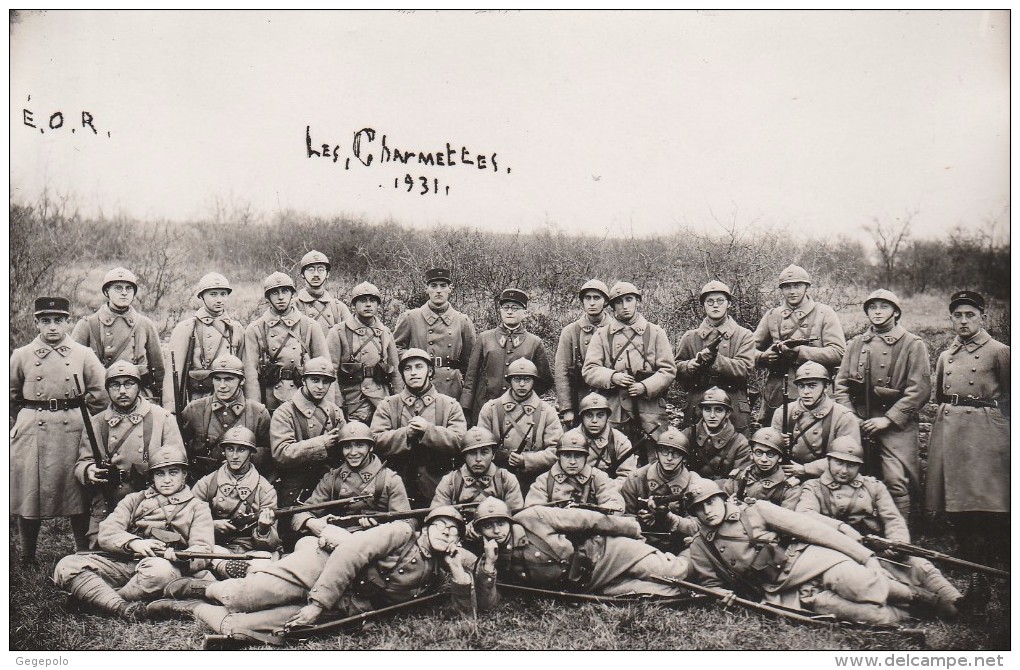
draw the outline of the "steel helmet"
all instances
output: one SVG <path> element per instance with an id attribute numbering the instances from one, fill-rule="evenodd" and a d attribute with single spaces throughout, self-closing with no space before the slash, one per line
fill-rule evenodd
<path id="1" fill-rule="evenodd" d="M 690 455 L 690 441 L 682 432 L 671 426 L 664 431 L 657 437 L 656 444 L 662 446 L 667 446 L 681 451 L 686 455 Z"/>
<path id="2" fill-rule="evenodd" d="M 189 466 L 187 456 L 182 446 L 172 445 L 165 445 L 161 447 L 151 456 L 149 462 L 148 473 L 158 468 L 173 465 L 179 465 L 185 467 Z"/>
<path id="3" fill-rule="evenodd" d="M 295 284 L 290 276 L 281 272 L 274 272 L 263 280 L 263 294 L 268 297 L 269 292 L 278 288 L 289 288 L 292 292 L 296 292 Z"/>
<path id="4" fill-rule="evenodd" d="M 588 448 L 584 437 L 579 432 L 569 431 L 562 435 L 557 445 L 556 450 L 557 455 L 567 452 L 577 452 L 588 453 Z"/>
<path id="5" fill-rule="evenodd" d="M 339 433 L 337 443 L 341 444 L 349 442 L 362 441 L 368 441 L 375 445 L 375 437 L 369 426 L 359 421 L 352 421 L 345 424 L 341 429 Z"/>
<path id="6" fill-rule="evenodd" d="M 104 277 L 102 285 L 102 291 L 105 292 L 110 284 L 116 282 L 125 282 L 131 284 L 137 293 L 138 287 L 138 279 L 136 275 L 128 269 L 120 267 L 109 270 Z"/>
<path id="7" fill-rule="evenodd" d="M 633 283 L 618 281 L 612 287 L 609 292 L 609 300 L 610 304 L 614 303 L 617 299 L 629 294 L 635 295 L 639 299 L 643 298 L 640 291 Z"/>
<path id="8" fill-rule="evenodd" d="M 878 289 L 870 294 L 865 300 L 863 304 L 863 310 L 867 313 L 868 304 L 873 301 L 878 300 L 883 300 L 892 304 L 897 311 L 902 313 L 902 310 L 900 302 L 897 296 L 887 289 Z"/>
<path id="9" fill-rule="evenodd" d="M 864 451 L 862 446 L 852 436 L 841 436 L 834 439 L 830 444 L 827 453 L 827 457 L 862 464 L 864 463 Z"/>
<path id="10" fill-rule="evenodd" d="M 134 379 L 141 384 L 141 377 L 136 366 L 124 360 L 118 360 L 107 369 L 105 379 L 107 386 L 113 378 L 120 377 L 129 377 Z"/>
<path id="11" fill-rule="evenodd" d="M 702 400 L 699 402 L 699 406 L 714 405 L 722 405 L 732 410 L 731 400 L 727 392 L 718 387 L 711 387 L 704 392 Z"/>
<path id="12" fill-rule="evenodd" d="M 305 363 L 301 373 L 302 378 L 313 375 L 327 377 L 332 381 L 336 381 L 336 374 L 332 363 L 330 359 L 325 357 L 320 356 L 308 360 Z"/>
<path id="13" fill-rule="evenodd" d="M 537 367 L 530 359 L 524 358 L 520 358 L 510 363 L 504 376 L 508 379 L 514 376 L 528 376 L 538 379 L 539 375 Z"/>
<path id="14" fill-rule="evenodd" d="M 757 430 L 750 439 L 750 443 L 760 445 L 778 451 L 781 455 L 785 455 L 786 449 L 782 433 L 777 429 L 770 427 L 764 427 Z"/>
<path id="15" fill-rule="evenodd" d="M 244 426 L 234 426 L 227 430 L 219 442 L 221 447 L 228 444 L 247 447 L 253 452 L 257 452 L 257 447 L 255 442 L 256 438 L 255 434 L 248 428 Z"/>
<path id="16" fill-rule="evenodd" d="M 812 379 L 817 380 L 830 381 L 830 376 L 828 370 L 822 365 L 813 361 L 808 361 L 803 364 L 797 369 L 794 381 L 797 382 Z"/>
<path id="17" fill-rule="evenodd" d="M 226 290 L 228 293 L 233 292 L 228 280 L 221 274 L 212 272 L 203 276 L 199 281 L 196 290 L 196 296 L 200 298 L 203 292 L 208 290 L 217 289 Z"/>
<path id="18" fill-rule="evenodd" d="M 465 521 L 460 511 L 451 505 L 442 505 L 431 510 L 425 518 L 423 523 L 423 527 L 427 527 L 434 520 L 438 518 L 445 518 L 453 520 L 457 523 L 459 529 L 460 535 L 464 535 L 465 525 Z"/>
<path id="19" fill-rule="evenodd" d="M 596 279 L 591 279 L 583 284 L 578 293 L 579 300 L 583 299 L 585 293 L 591 290 L 601 293 L 608 303 L 609 297 L 609 290 L 605 283 Z"/>
<path id="20" fill-rule="evenodd" d="M 782 271 L 779 276 L 778 284 L 779 288 L 788 283 L 800 283 L 811 284 L 810 278 L 806 270 L 799 266 L 791 264 Z"/>
<path id="21" fill-rule="evenodd" d="M 326 255 L 323 253 L 316 250 L 311 250 L 303 256 L 300 263 L 300 267 L 302 272 L 310 265 L 317 264 L 322 264 L 326 266 L 327 271 L 331 270 L 331 265 Z"/>
<path id="22" fill-rule="evenodd" d="M 487 447 L 487 446 L 494 447 L 498 444 L 493 433 L 481 427 L 475 426 L 468 430 L 459 440 L 460 444 L 459 449 L 462 454 L 472 450 Z"/>
<path id="23" fill-rule="evenodd" d="M 367 282 L 362 282 L 353 288 L 351 292 L 351 302 L 352 306 L 360 297 L 375 297 L 380 304 L 382 301 L 382 296 L 379 290 L 374 284 Z"/>
<path id="24" fill-rule="evenodd" d="M 481 501 L 476 509 L 472 524 L 476 530 L 480 524 L 488 520 L 499 519 L 511 521 L 512 519 L 508 505 L 502 500 L 496 497 L 490 496 Z"/>
<path id="25" fill-rule="evenodd" d="M 601 394 L 593 392 L 588 394 L 580 400 L 578 412 L 581 416 L 586 412 L 601 409 L 611 411 L 611 407 L 607 398 Z"/>
<path id="26" fill-rule="evenodd" d="M 419 348 L 410 348 L 403 353 L 400 357 L 399 363 L 400 370 L 403 370 L 405 363 L 410 360 L 417 359 L 424 360 L 430 368 L 434 368 L 434 360 L 428 352 Z"/>
<path id="27" fill-rule="evenodd" d="M 729 287 L 725 284 L 717 280 L 712 280 L 703 287 L 699 296 L 699 302 L 704 303 L 706 295 L 710 293 L 717 292 L 725 294 L 727 300 L 732 300 L 732 293 Z"/>
<path id="28" fill-rule="evenodd" d="M 728 497 L 726 495 L 715 481 L 708 479 L 703 479 L 694 485 L 686 492 L 685 499 L 686 507 L 690 510 L 696 505 L 716 496 Z"/>
<path id="29" fill-rule="evenodd" d="M 243 362 L 237 357 L 230 354 L 226 354 L 215 359 L 210 370 L 210 374 L 214 374 L 218 373 L 234 375 L 242 379 L 245 378 Z"/>

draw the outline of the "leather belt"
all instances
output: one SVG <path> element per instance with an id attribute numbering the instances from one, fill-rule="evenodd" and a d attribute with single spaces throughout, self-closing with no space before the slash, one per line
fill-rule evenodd
<path id="1" fill-rule="evenodd" d="M 445 358 L 441 356 L 434 356 L 432 360 L 435 368 L 459 368 L 462 362 L 458 359 L 450 358 Z"/>
<path id="2" fill-rule="evenodd" d="M 71 398 L 69 399 L 52 399 L 39 401 L 33 400 L 23 400 L 16 403 L 23 407 L 39 409 L 39 410 L 58 411 L 79 408 L 83 402 L 78 398 Z"/>
<path id="3" fill-rule="evenodd" d="M 974 396 L 959 396 L 957 393 L 950 396 L 941 396 L 940 402 L 949 404 L 955 406 L 963 406 L 981 408 L 997 408 L 999 403 L 995 400 L 986 400 L 978 398 Z"/>

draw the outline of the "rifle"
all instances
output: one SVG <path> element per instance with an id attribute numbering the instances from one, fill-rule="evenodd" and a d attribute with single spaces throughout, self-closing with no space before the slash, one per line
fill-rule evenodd
<path id="1" fill-rule="evenodd" d="M 770 370 L 777 372 L 783 371 L 787 369 L 795 362 L 796 356 L 795 352 L 784 353 L 782 348 L 793 349 L 797 347 L 804 346 L 819 340 L 818 336 L 810 338 L 790 338 L 774 342 L 766 351 L 771 351 L 777 354 L 779 357 L 777 361 L 765 366 Z"/>
<path id="2" fill-rule="evenodd" d="M 303 639 L 309 636 L 330 632 L 350 627 L 381 616 L 422 604 L 435 602 L 448 595 L 446 591 L 440 591 L 403 602 L 347 617 L 315 625 L 292 628 L 276 631 L 276 635 L 284 639 Z"/>
<path id="3" fill-rule="evenodd" d="M 96 467 L 107 471 L 107 483 L 101 486 L 101 490 L 111 513 L 118 502 L 116 492 L 123 482 L 123 473 L 111 463 L 109 455 L 104 458 L 99 445 L 85 401 L 85 397 L 78 374 L 73 374 L 74 380 L 87 439 L 89 443 Z"/>
<path id="4" fill-rule="evenodd" d="M 182 416 L 185 406 L 181 377 L 176 364 L 176 357 L 174 352 L 171 352 L 171 363 L 174 403 L 175 414 L 179 429 L 182 423 Z"/>
<path id="5" fill-rule="evenodd" d="M 526 506 L 526 507 L 549 507 L 566 508 L 581 509 L 598 512 L 607 515 L 626 516 L 630 516 L 618 510 L 612 509 L 594 504 L 574 501 L 570 499 L 563 499 Z"/>
<path id="6" fill-rule="evenodd" d="M 240 554 L 205 552 L 179 550 L 175 550 L 175 556 L 178 561 L 207 560 L 240 560 L 245 561 L 254 560 L 260 557 L 245 553 Z M 139 554 L 126 552 L 92 551 L 76 552 L 77 555 L 93 555 L 120 560 L 139 560 L 146 557 Z"/>
<path id="7" fill-rule="evenodd" d="M 866 475 L 881 476 L 881 467 L 877 457 L 877 444 L 873 437 L 862 433 L 862 445 L 864 453 L 864 459 L 863 470 Z M 865 422 L 872 417 L 872 403 L 873 383 L 871 375 L 871 356 L 869 351 L 865 364 L 864 375 L 864 382 Z"/>
<path id="8" fill-rule="evenodd" d="M 620 455 L 607 465 L 606 472 L 610 479 L 615 479 L 618 473 L 618 469 L 637 449 L 633 444 L 631 448 Z"/>
<path id="9" fill-rule="evenodd" d="M 522 595 L 544 597 L 578 603 L 592 603 L 614 605 L 624 605 L 636 603 L 647 603 L 668 606 L 694 604 L 709 599 L 703 596 L 667 596 L 639 593 L 617 596 L 606 596 L 557 590 L 544 589 L 500 582 L 497 588 L 515 595 Z"/>
<path id="10" fill-rule="evenodd" d="M 788 386 L 789 382 L 789 374 L 785 373 L 783 379 L 783 386 L 782 395 L 783 399 L 782 416 L 782 432 L 785 437 L 789 438 L 789 444 L 783 454 L 782 463 L 786 464 L 790 463 L 791 455 L 794 447 L 793 440 L 793 432 L 790 428 L 789 423 L 789 410 L 790 398 Z"/>
<path id="11" fill-rule="evenodd" d="M 860 539 L 862 543 L 870 548 L 881 550 L 890 549 L 905 554 L 943 563 L 947 565 L 1006 579 L 1010 579 L 1010 572 L 958 558 L 936 551 L 914 545 L 892 541 L 876 535 L 867 535 Z"/>
<path id="12" fill-rule="evenodd" d="M 346 506 L 354 503 L 370 500 L 374 497 L 370 494 L 363 494 L 316 503 L 295 505 L 281 508 L 271 508 L 277 517 L 304 512 L 309 512 L 336 507 Z M 238 532 L 243 532 L 255 526 L 260 511 L 236 515 L 228 521 L 236 528 Z"/>
<path id="13" fill-rule="evenodd" d="M 661 576 L 651 576 L 652 581 L 675 586 L 725 602 L 735 604 L 750 610 L 784 618 L 796 622 L 814 625 L 827 625 L 833 622 L 830 616 L 817 618 L 736 596 L 733 592 L 707 587 L 684 580 Z"/>
<path id="14" fill-rule="evenodd" d="M 711 367 L 714 363 L 718 355 L 718 351 L 724 338 L 722 333 L 717 333 L 717 337 L 706 345 L 705 348 L 709 350 L 708 356 L 704 359 L 701 358 L 700 353 L 695 357 L 701 367 Z"/>
<path id="15" fill-rule="evenodd" d="M 432 508 L 419 508 L 409 510 L 394 512 L 372 513 L 355 514 L 339 516 L 331 516 L 327 517 L 328 523 L 335 525 L 345 525 L 351 522 L 356 522 L 364 518 L 373 519 L 381 523 L 386 523 L 392 521 L 413 518 L 422 518 L 432 511 Z M 479 501 L 470 503 L 463 503 L 451 506 L 459 511 L 472 511 L 479 505 Z"/>

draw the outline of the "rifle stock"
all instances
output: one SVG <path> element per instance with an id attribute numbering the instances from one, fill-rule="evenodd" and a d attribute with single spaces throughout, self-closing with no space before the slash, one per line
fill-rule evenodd
<path id="1" fill-rule="evenodd" d="M 409 510 L 394 512 L 370 513 L 346 515 L 342 516 L 331 516 L 325 517 L 331 525 L 347 525 L 364 518 L 373 519 L 380 523 L 386 523 L 391 521 L 414 518 L 422 518 L 428 515 L 432 510 L 431 508 L 419 508 Z M 478 506 L 478 502 L 453 505 L 451 506 L 461 512 L 472 510 Z"/>
<path id="2" fill-rule="evenodd" d="M 881 469 L 877 459 L 877 444 L 873 437 L 862 433 L 862 445 L 864 453 L 864 472 L 869 475 L 876 476 L 881 476 Z M 871 355 L 868 351 L 864 372 L 865 422 L 871 418 L 873 406 L 872 405 L 873 383 L 871 375 Z"/>
<path id="3" fill-rule="evenodd" d="M 704 586 L 683 580 L 659 576 L 652 576 L 651 579 L 660 583 L 672 585 L 728 603 L 732 603 L 753 611 L 781 617 L 796 622 L 814 625 L 827 625 L 831 624 L 831 619 L 827 617 L 819 619 L 758 602 L 739 597 L 731 592 Z"/>
<path id="4" fill-rule="evenodd" d="M 792 442 L 792 431 L 789 426 L 789 409 L 790 399 L 788 386 L 789 382 L 789 374 L 785 373 L 783 380 L 783 390 L 782 395 L 783 399 L 782 416 L 782 432 L 784 437 L 788 438 L 790 443 L 784 453 L 782 463 L 789 463 L 794 446 Z"/>
<path id="5" fill-rule="evenodd" d="M 110 508 L 111 513 L 117 502 L 116 491 L 122 482 L 122 473 L 112 465 L 108 456 L 104 457 L 99 446 L 98 440 L 85 402 L 85 398 L 79 377 L 76 373 L 73 377 L 79 401 L 79 408 L 82 415 L 85 432 L 96 467 L 107 471 L 107 483 L 101 486 L 101 490 Z"/>
<path id="6" fill-rule="evenodd" d="M 930 560 L 936 562 L 941 562 L 947 565 L 1006 579 L 1010 579 L 1010 572 L 987 566 L 951 556 L 937 551 L 914 545 L 892 541 L 876 535 L 865 535 L 860 542 L 873 549 L 890 549 L 905 554 Z"/>

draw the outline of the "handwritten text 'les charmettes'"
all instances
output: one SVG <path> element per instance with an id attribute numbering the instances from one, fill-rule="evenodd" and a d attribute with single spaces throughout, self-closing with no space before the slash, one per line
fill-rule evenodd
<path id="1" fill-rule="evenodd" d="M 501 170 L 496 153 L 476 153 L 463 146 L 458 149 L 445 141 L 445 148 L 434 151 L 409 150 L 389 143 L 386 135 L 382 135 L 380 140 L 376 142 L 377 132 L 370 128 L 363 128 L 354 133 L 349 156 L 344 156 L 340 144 L 313 142 L 310 126 L 306 126 L 305 145 L 306 157 L 310 159 L 327 160 L 335 165 L 341 161 L 345 170 L 364 168 L 383 165 L 409 165 L 450 168 L 455 167 L 467 168 L 499 174 Z M 409 193 L 416 193 L 420 195 L 439 194 L 449 195 L 450 186 L 443 184 L 435 176 L 416 175 L 406 172 L 393 178 L 393 188 Z M 505 174 L 511 174 L 511 168 L 504 165 Z"/>

